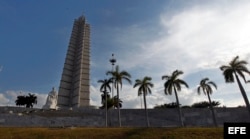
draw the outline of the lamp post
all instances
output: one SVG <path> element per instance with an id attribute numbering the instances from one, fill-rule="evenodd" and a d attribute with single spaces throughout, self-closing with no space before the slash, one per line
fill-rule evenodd
<path id="1" fill-rule="evenodd" d="M 111 57 L 110 62 L 112 65 L 112 71 L 113 73 L 113 69 L 116 62 L 116 59 L 114 58 L 114 54 L 112 54 L 112 59 Z M 114 87 L 113 76 L 112 79 L 112 91 L 111 89 L 112 95 L 112 99 L 114 97 L 113 93 Z"/>
<path id="2" fill-rule="evenodd" d="M 116 60 L 114 57 L 114 54 L 112 54 L 112 58 L 108 61 L 111 63 L 112 67 L 112 72 L 114 72 L 114 67 Z M 114 79 L 112 76 L 112 90 L 111 88 L 112 95 L 112 99 L 114 99 Z M 115 106 L 111 107 L 114 108 L 114 107 Z"/>

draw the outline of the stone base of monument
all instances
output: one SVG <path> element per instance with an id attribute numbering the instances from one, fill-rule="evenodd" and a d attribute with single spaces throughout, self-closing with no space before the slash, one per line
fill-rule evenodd
<path id="1" fill-rule="evenodd" d="M 71 108 L 67 107 L 57 107 L 56 111 L 57 110 L 70 110 L 77 111 L 81 111 L 85 109 L 99 109 L 99 106 L 89 105 L 91 106 L 74 107 L 69 107 Z"/>

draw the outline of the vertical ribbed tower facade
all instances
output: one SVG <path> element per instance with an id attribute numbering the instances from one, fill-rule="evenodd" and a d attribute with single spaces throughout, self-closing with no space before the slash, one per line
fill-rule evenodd
<path id="1" fill-rule="evenodd" d="M 90 25 L 86 23 L 84 16 L 82 16 L 77 19 L 75 19 L 68 48 L 67 53 L 65 60 L 64 66 L 59 88 L 57 105 L 60 109 L 61 108 L 80 107 L 89 106 L 90 86 Z"/>

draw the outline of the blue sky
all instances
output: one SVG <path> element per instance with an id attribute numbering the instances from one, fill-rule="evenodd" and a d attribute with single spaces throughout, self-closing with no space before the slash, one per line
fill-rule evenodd
<path id="1" fill-rule="evenodd" d="M 91 26 L 91 105 L 100 105 L 100 98 L 99 85 L 96 80 L 107 78 L 106 71 L 112 68 L 109 62 L 112 53 L 114 53 L 120 68 L 129 72 L 132 76 L 132 81 L 138 78 L 142 78 L 147 75 L 152 77 L 155 85 L 152 94 L 147 97 L 149 109 L 155 107 L 153 106 L 175 101 L 174 96 L 166 96 L 163 92 L 163 85 L 164 81 L 160 80 L 162 75 L 169 75 L 176 69 L 182 70 L 185 73 L 179 77 L 183 79 L 191 86 L 188 89 L 184 88 L 179 94 L 181 104 L 186 105 L 190 105 L 195 102 L 207 100 L 207 97 L 203 95 L 197 95 L 196 88 L 202 78 L 207 77 L 218 85 L 218 89 L 213 92 L 212 99 L 216 100 L 229 107 L 234 106 L 245 105 L 236 83 L 230 84 L 226 84 L 219 67 L 228 64 L 237 54 L 242 59 L 250 63 L 250 42 L 249 38 L 250 34 L 250 1 L 241 1 L 223 0 L 219 1 L 177 0 L 159 0 L 155 1 L 151 0 L 105 0 L 101 1 L 83 0 L 76 0 L 72 1 L 62 0 L 47 0 L 41 1 L 25 0 L 21 1 L 15 0 L 1 0 L 0 5 L 0 105 L 13 105 L 17 95 L 21 94 L 33 93 L 37 94 L 39 99 L 37 107 L 41 107 L 45 102 L 47 94 L 54 87 L 58 90 L 61 75 L 74 19 L 84 14 L 87 21 Z M 124 108 L 141 108 L 141 101 L 137 94 L 137 90 L 125 82 L 120 96 L 123 101 Z M 244 84 L 245 89 L 249 98 L 249 91 L 250 84 Z"/>

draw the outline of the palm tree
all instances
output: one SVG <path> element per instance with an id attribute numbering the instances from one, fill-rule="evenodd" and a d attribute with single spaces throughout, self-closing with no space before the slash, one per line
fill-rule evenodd
<path id="1" fill-rule="evenodd" d="M 29 93 L 27 97 L 26 95 L 26 107 L 29 108 L 33 108 L 33 104 L 37 104 L 37 96 L 35 94 L 31 94 Z"/>
<path id="2" fill-rule="evenodd" d="M 245 91 L 240 81 L 238 76 L 240 76 L 246 82 L 247 82 L 245 78 L 244 72 L 245 73 L 250 74 L 250 72 L 246 66 L 247 62 L 243 60 L 239 60 L 239 56 L 237 56 L 228 64 L 230 65 L 224 65 L 219 68 L 223 71 L 224 78 L 226 83 L 233 83 L 235 80 L 234 76 L 235 76 L 240 90 L 244 100 L 250 116 L 250 107 L 248 99 Z"/>
<path id="3" fill-rule="evenodd" d="M 110 85 L 112 82 L 112 78 L 109 79 L 99 80 L 98 79 L 98 83 L 102 83 L 102 85 L 100 87 L 100 92 L 103 92 L 103 95 L 106 97 L 102 98 L 102 105 L 106 99 L 109 92 L 107 91 L 111 91 L 111 89 Z"/>
<path id="4" fill-rule="evenodd" d="M 151 89 L 149 89 L 153 87 L 153 85 L 150 81 L 153 79 L 150 77 L 146 77 L 148 76 L 144 77 L 142 80 L 136 79 L 138 80 L 135 80 L 134 88 L 138 86 L 139 86 L 138 91 L 138 96 L 141 96 L 143 94 L 144 103 L 145 111 L 145 115 L 147 120 L 147 124 L 148 128 L 150 126 L 148 116 L 147 105 L 146 100 L 146 96 L 148 93 L 151 94 Z"/>
<path id="5" fill-rule="evenodd" d="M 113 100 L 113 105 L 112 103 L 113 107 L 117 108 L 117 109 L 122 107 L 122 102 L 120 98 L 119 100 L 117 96 L 115 96 L 111 99 Z"/>
<path id="6" fill-rule="evenodd" d="M 101 109 L 105 109 L 103 108 L 107 109 L 107 111 L 112 108 L 119 108 L 117 107 L 121 108 L 122 106 L 122 101 L 119 99 L 118 101 L 117 96 L 115 96 L 112 98 L 108 97 L 106 101 L 106 103 L 104 103 L 104 105 L 99 108 Z M 109 116 L 109 121 L 110 123 L 109 124 L 111 125 L 111 118 L 110 117 L 112 116 Z M 107 112 L 106 114 L 108 114 Z M 106 120 L 107 122 L 107 119 Z"/>
<path id="7" fill-rule="evenodd" d="M 117 89 L 117 98 L 119 101 L 119 84 L 121 88 L 122 90 L 122 81 L 125 80 L 129 83 L 131 84 L 132 83 L 130 79 L 131 77 L 131 75 L 126 71 L 121 71 L 120 72 L 119 67 L 118 64 L 115 68 L 115 71 L 109 71 L 105 74 L 110 75 L 111 75 L 116 89 Z M 120 111 L 120 107 L 118 107 L 118 114 L 119 126 L 121 127 Z"/>
<path id="8" fill-rule="evenodd" d="M 110 78 L 111 79 L 98 80 L 98 83 L 102 83 L 101 88 L 100 86 L 100 91 L 104 93 L 102 96 L 102 103 L 104 106 L 104 100 L 105 102 L 106 117 L 106 121 L 105 122 L 107 128 L 107 121 L 108 117 L 107 110 L 107 100 L 109 95 L 108 94 L 107 88 L 110 92 L 111 90 L 110 83 L 112 83 L 112 79 Z"/>
<path id="9" fill-rule="evenodd" d="M 107 98 L 107 103 L 100 107 L 102 109 L 107 106 L 107 109 L 109 109 L 113 107 L 118 109 L 119 106 L 121 109 L 122 105 L 122 101 L 119 99 L 118 101 L 117 96 L 112 97 L 114 98 Z"/>
<path id="10" fill-rule="evenodd" d="M 211 98 L 210 97 L 210 93 L 211 95 L 213 91 L 211 87 L 212 86 L 216 89 L 217 89 L 217 85 L 212 81 L 209 81 L 209 78 L 203 78 L 200 82 L 199 87 L 198 85 L 197 91 L 199 95 L 201 94 L 201 90 L 202 90 L 204 94 L 208 96 L 209 104 L 210 104 L 210 108 L 212 112 L 212 116 L 215 126 L 217 126 L 217 122 L 215 116 L 214 110 L 212 104 Z"/>
<path id="11" fill-rule="evenodd" d="M 26 96 L 21 95 L 16 97 L 18 98 L 15 100 L 15 102 L 17 106 L 21 106 L 26 105 L 26 99 L 25 101 L 26 97 Z"/>
<path id="12" fill-rule="evenodd" d="M 17 106 L 27 105 L 26 106 L 26 108 L 33 108 L 33 105 L 36 104 L 37 104 L 37 96 L 34 94 L 30 94 L 29 92 L 28 96 L 26 96 L 20 95 L 22 96 L 17 96 L 17 100 L 15 102 Z"/>
<path id="13" fill-rule="evenodd" d="M 187 87 L 188 89 L 188 85 L 184 80 L 178 79 L 179 74 L 180 75 L 184 73 L 183 72 L 178 70 L 175 70 L 172 74 L 171 76 L 166 75 L 162 76 L 162 80 L 165 79 L 167 80 L 164 84 L 165 89 L 164 90 L 165 94 L 168 95 L 172 95 L 172 91 L 174 91 L 176 99 L 176 102 L 178 106 L 179 112 L 179 118 L 182 126 L 184 126 L 184 123 L 182 118 L 182 114 L 179 101 L 177 91 L 181 91 L 181 85 L 183 85 Z"/>

